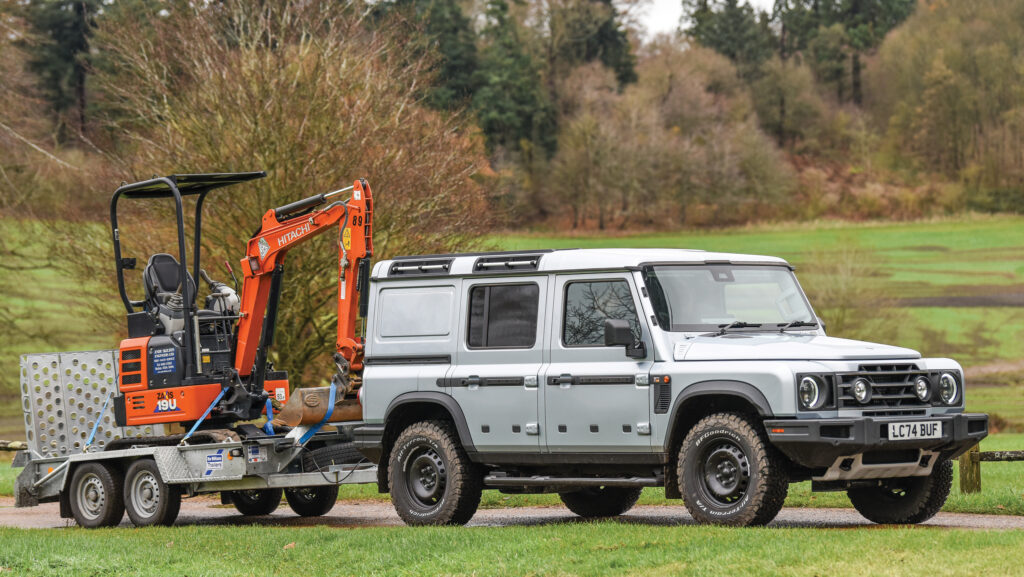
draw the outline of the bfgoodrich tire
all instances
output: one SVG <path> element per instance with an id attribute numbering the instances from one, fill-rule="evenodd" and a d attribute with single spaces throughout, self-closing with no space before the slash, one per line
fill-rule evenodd
<path id="1" fill-rule="evenodd" d="M 747 526 L 764 525 L 771 521 L 780 511 L 788 491 L 788 475 L 783 457 L 769 444 L 756 421 L 745 415 L 733 413 L 717 413 L 704 418 L 693 427 L 682 443 L 677 462 L 677 473 L 684 502 L 688 510 L 697 522 L 733 526 Z"/>
<path id="2" fill-rule="evenodd" d="M 246 516 L 262 516 L 269 515 L 277 509 L 281 502 L 283 493 L 282 489 L 264 489 L 258 490 L 233 491 L 229 493 L 229 499 L 239 513 Z"/>
<path id="3" fill-rule="evenodd" d="M 622 515 L 631 509 L 637 503 L 643 488 L 599 487 L 589 487 L 576 491 L 559 493 L 560 498 L 569 510 L 581 517 L 588 518 L 611 517 Z"/>
<path id="4" fill-rule="evenodd" d="M 889 479 L 880 481 L 879 486 L 850 489 L 847 493 L 853 505 L 859 513 L 869 520 L 879 524 L 916 524 L 928 520 L 941 510 L 951 490 L 953 475 L 953 468 L 951 462 L 947 460 L 936 464 L 930 476 Z"/>
<path id="5" fill-rule="evenodd" d="M 179 515 L 181 500 L 181 492 L 179 487 L 166 485 L 161 478 L 155 462 L 151 459 L 141 459 L 134 462 L 129 468 L 125 477 L 124 496 L 125 509 L 132 523 L 138 527 L 158 525 L 171 526 Z"/>
<path id="6" fill-rule="evenodd" d="M 470 520 L 478 508 L 482 492 L 482 473 L 470 460 L 461 446 L 451 424 L 445 421 L 422 421 L 411 425 L 400 434 L 391 451 L 389 462 L 389 481 L 392 501 L 398 515 L 409 525 L 463 525 Z"/>

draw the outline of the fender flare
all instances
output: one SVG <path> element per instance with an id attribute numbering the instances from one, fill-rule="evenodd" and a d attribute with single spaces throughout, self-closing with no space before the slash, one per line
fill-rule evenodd
<path id="1" fill-rule="evenodd" d="M 750 383 L 734 380 L 708 380 L 694 383 L 685 387 L 680 394 L 676 396 L 669 414 L 669 421 L 668 433 L 665 438 L 665 448 L 667 452 L 671 450 L 670 444 L 673 439 L 678 418 L 680 407 L 688 401 L 702 396 L 722 396 L 739 398 L 745 401 L 757 409 L 759 416 L 766 418 L 774 416 L 771 406 L 762 392 Z"/>
<path id="2" fill-rule="evenodd" d="M 384 421 L 386 427 L 394 410 L 404 405 L 415 404 L 430 404 L 437 405 L 445 409 L 452 416 L 463 450 L 472 456 L 476 452 L 464 413 L 457 401 L 450 395 L 444 393 L 432 391 L 415 391 L 402 394 L 394 398 L 385 412 Z"/>

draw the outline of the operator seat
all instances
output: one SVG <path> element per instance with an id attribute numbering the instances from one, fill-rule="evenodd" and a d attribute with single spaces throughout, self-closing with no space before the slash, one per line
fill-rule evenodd
<path id="1" fill-rule="evenodd" d="M 170 335 L 184 328 L 184 317 L 180 264 L 171 254 L 157 253 L 150 257 L 143 273 L 146 309 L 157 318 L 164 329 L 163 333 Z M 186 273 L 187 280 L 193 303 L 196 295 L 196 286 L 191 275 Z"/>

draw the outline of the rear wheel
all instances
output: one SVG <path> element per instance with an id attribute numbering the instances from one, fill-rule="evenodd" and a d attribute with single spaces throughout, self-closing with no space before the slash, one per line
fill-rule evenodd
<path id="1" fill-rule="evenodd" d="M 179 514 L 182 493 L 178 487 L 165 484 L 161 478 L 155 462 L 151 459 L 141 459 L 134 462 L 129 468 L 125 478 L 124 505 L 128 515 L 134 525 L 139 527 L 157 525 L 171 526 Z"/>
<path id="2" fill-rule="evenodd" d="M 69 500 L 72 514 L 79 526 L 86 528 L 111 527 L 119 524 L 124 515 L 123 488 L 123 481 L 115 469 L 103 463 L 85 463 L 76 468 L 71 480 Z"/>
<path id="3" fill-rule="evenodd" d="M 269 515 L 275 511 L 280 504 L 282 497 L 283 489 L 264 489 L 260 490 L 255 490 L 233 491 L 229 493 L 229 498 L 233 505 L 242 515 L 251 516 L 262 516 Z"/>
<path id="4" fill-rule="evenodd" d="M 576 491 L 559 493 L 560 498 L 570 511 L 582 517 L 588 518 L 620 516 L 630 510 L 637 502 L 642 492 L 642 488 L 598 487 L 588 487 Z"/>
<path id="5" fill-rule="evenodd" d="M 936 464 L 930 476 L 901 478 L 882 480 L 877 487 L 871 487 L 850 489 L 847 493 L 853 505 L 864 517 L 873 522 L 881 524 L 916 524 L 926 521 L 939 512 L 947 499 L 951 489 L 953 476 L 953 468 L 951 462 L 947 460 Z"/>
<path id="6" fill-rule="evenodd" d="M 424 421 L 410 425 L 398 437 L 391 452 L 389 463 L 389 479 L 392 501 L 399 516 L 409 525 L 461 525 L 467 523 L 476 512 L 482 493 L 482 474 L 470 460 L 461 446 L 451 424 L 445 421 Z"/>
<path id="7" fill-rule="evenodd" d="M 691 429 L 682 443 L 677 463 L 677 474 L 685 505 L 697 522 L 736 526 L 764 525 L 773 520 L 781 509 L 788 490 L 788 479 L 784 459 L 767 441 L 756 421 L 745 415 L 733 413 L 717 413 L 704 418 Z"/>
<path id="8" fill-rule="evenodd" d="M 322 516 L 332 509 L 337 500 L 339 489 L 337 485 L 309 487 L 285 490 L 285 497 L 291 509 L 297 514 L 304 517 L 311 517 Z"/>

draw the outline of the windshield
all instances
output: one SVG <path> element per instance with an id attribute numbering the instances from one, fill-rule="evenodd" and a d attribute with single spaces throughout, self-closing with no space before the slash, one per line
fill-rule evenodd
<path id="1" fill-rule="evenodd" d="M 645 281 L 660 325 L 671 331 L 710 331 L 734 323 L 760 324 L 762 329 L 777 330 L 778 326 L 797 321 L 815 322 L 816 319 L 792 272 L 787 268 L 779 266 L 703 265 L 699 266 L 665 265 L 644 268 Z M 806 331 L 815 327 L 802 327 Z"/>

